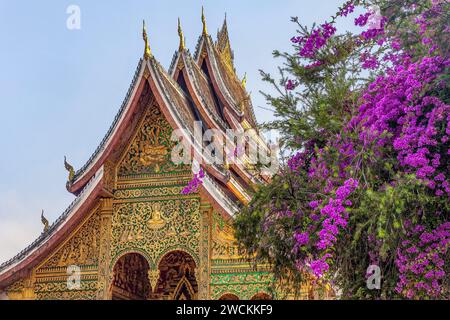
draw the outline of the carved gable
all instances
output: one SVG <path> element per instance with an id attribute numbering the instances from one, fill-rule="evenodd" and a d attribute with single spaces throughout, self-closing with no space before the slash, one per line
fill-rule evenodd
<path id="1" fill-rule="evenodd" d="M 171 149 L 176 145 L 176 141 L 171 141 L 172 128 L 166 120 L 157 105 L 154 104 L 149 106 L 137 131 L 132 141 L 122 159 L 118 167 L 117 173 L 118 177 L 131 177 L 144 174 L 157 174 L 181 172 L 189 172 L 189 167 L 185 165 L 176 165 L 171 160 Z"/>

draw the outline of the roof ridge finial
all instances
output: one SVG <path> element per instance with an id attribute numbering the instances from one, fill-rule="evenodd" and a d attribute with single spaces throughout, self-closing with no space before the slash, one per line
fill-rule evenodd
<path id="1" fill-rule="evenodd" d="M 224 33 L 228 33 L 227 28 L 227 14 L 225 11 L 223 23 L 221 28 L 218 33 L 218 35 L 223 35 Z"/>
<path id="2" fill-rule="evenodd" d="M 41 221 L 44 226 L 43 233 L 47 233 L 49 229 L 49 224 L 48 220 L 44 217 L 44 209 L 42 209 L 41 214 Z"/>
<path id="3" fill-rule="evenodd" d="M 242 78 L 241 84 L 244 89 L 246 89 L 247 78 L 247 74 L 245 71 L 244 75 L 243 80 Z"/>
<path id="4" fill-rule="evenodd" d="M 183 32 L 181 26 L 180 18 L 178 16 L 178 33 L 180 40 L 179 47 L 179 51 L 183 51 L 185 48 L 185 44 Z"/>
<path id="5" fill-rule="evenodd" d="M 204 13 L 204 8 L 202 5 L 202 14 L 201 18 L 203 27 L 203 32 L 202 30 L 203 35 L 207 35 L 206 21 Z"/>
<path id="6" fill-rule="evenodd" d="M 70 165 L 67 161 L 67 159 L 65 155 L 64 157 L 64 161 L 65 169 L 69 172 L 68 181 L 69 182 L 71 182 L 73 179 L 75 175 L 75 171 L 72 165 Z"/>
<path id="7" fill-rule="evenodd" d="M 143 20 L 143 27 L 142 34 L 144 42 L 145 42 L 144 57 L 146 59 L 150 58 L 152 54 L 150 49 L 148 40 L 146 27 L 145 22 L 145 20 Z"/>

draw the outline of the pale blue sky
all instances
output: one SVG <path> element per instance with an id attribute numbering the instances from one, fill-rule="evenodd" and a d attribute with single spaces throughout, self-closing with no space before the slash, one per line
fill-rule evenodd
<path id="1" fill-rule="evenodd" d="M 65 190 L 67 175 L 63 165 L 63 156 L 67 155 L 70 163 L 79 169 L 90 156 L 105 134 L 125 95 L 143 49 L 141 34 L 142 19 L 146 19 L 151 48 L 157 59 L 167 68 L 178 45 L 177 17 L 181 18 L 187 46 L 193 54 L 201 28 L 200 13 L 202 3 L 205 8 L 208 30 L 215 38 L 217 29 L 221 26 L 226 11 L 232 47 L 235 53 L 235 65 L 239 75 L 248 74 L 247 89 L 251 91 L 257 117 L 260 122 L 271 118 L 271 113 L 257 107 L 266 105 L 258 90 L 269 90 L 261 81 L 258 68 L 275 73 L 278 62 L 273 59 L 271 53 L 273 49 L 290 50 L 290 38 L 295 34 L 295 25 L 289 21 L 291 16 L 298 16 L 302 22 L 311 25 L 313 21 L 322 22 L 328 18 L 344 0 L 296 0 L 274 1 L 260 0 L 154 1 L 150 0 L 134 1 L 8 1 L 0 0 L 0 120 L 0 256 L 0 263 L 14 255 L 37 237 L 41 231 L 40 212 L 43 207 L 51 224 L 75 198 Z M 66 8 L 73 3 L 81 8 L 81 30 L 67 30 L 66 25 Z M 341 29 L 352 28 L 353 17 L 340 23 Z"/>

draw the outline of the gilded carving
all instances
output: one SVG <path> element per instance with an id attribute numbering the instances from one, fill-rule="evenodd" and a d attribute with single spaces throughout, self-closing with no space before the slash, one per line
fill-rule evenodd
<path id="1" fill-rule="evenodd" d="M 184 186 L 171 186 L 169 187 L 147 188 L 131 189 L 119 190 L 115 191 L 114 195 L 116 199 L 129 199 L 134 198 L 155 197 L 159 197 L 164 196 L 175 195 L 180 196 L 182 190 L 183 190 Z"/>
<path id="2" fill-rule="evenodd" d="M 97 281 L 90 281 L 82 280 L 80 283 L 80 288 L 70 290 L 67 286 L 67 281 L 52 281 L 40 283 L 35 283 L 36 298 L 39 300 L 90 300 L 96 298 L 97 285 Z"/>
<path id="3" fill-rule="evenodd" d="M 56 251 L 42 267 L 43 268 L 63 266 L 66 266 L 74 264 L 79 265 L 94 265 L 98 263 L 99 223 L 99 217 L 97 213 L 93 213 L 82 226 L 61 248 Z"/>
<path id="4" fill-rule="evenodd" d="M 112 193 L 115 188 L 115 167 L 113 163 L 109 161 L 106 161 L 104 165 L 104 169 L 103 184 L 104 189 Z"/>
<path id="5" fill-rule="evenodd" d="M 147 224 L 150 229 L 156 230 L 161 228 L 165 226 L 166 222 L 165 221 L 161 216 L 161 212 L 160 210 L 161 206 L 159 202 L 153 202 L 151 206 L 151 217 L 148 221 Z"/>
<path id="6" fill-rule="evenodd" d="M 150 269 L 148 272 L 148 278 L 152 289 L 154 292 L 156 287 L 159 277 L 160 279 L 160 270 L 158 269 Z"/>
<path id="7" fill-rule="evenodd" d="M 212 259 L 241 259 L 244 257 L 244 253 L 240 251 L 234 236 L 234 232 L 233 228 L 230 223 L 224 220 L 220 214 L 215 212 L 213 216 L 212 227 Z"/>
<path id="8" fill-rule="evenodd" d="M 99 230 L 100 238 L 99 258 L 98 267 L 98 286 L 96 295 L 98 299 L 105 299 L 109 298 L 109 294 L 108 289 L 110 283 L 112 279 L 109 268 L 110 257 L 111 231 L 111 223 L 113 210 L 111 198 L 105 198 L 101 199 L 100 216 L 100 232 Z"/>
<path id="9" fill-rule="evenodd" d="M 185 171 L 190 169 L 183 164 L 177 165 L 171 161 L 169 151 L 177 142 L 171 140 L 172 128 L 166 120 L 159 109 L 156 105 L 152 105 L 148 109 L 134 139 L 125 154 L 118 168 L 118 176 L 131 176 L 141 174 L 153 174 Z"/>
<path id="10" fill-rule="evenodd" d="M 27 279 L 21 279 L 17 281 L 9 286 L 6 290 L 8 297 L 8 299 L 13 300 L 19 300 L 23 299 L 23 292 L 25 288 L 25 280 Z"/>
<path id="11" fill-rule="evenodd" d="M 200 257 L 199 276 L 199 287 L 198 298 L 204 300 L 209 299 L 209 284 L 210 262 L 210 227 L 212 207 L 209 204 L 203 203 L 201 207 L 201 229 L 199 253 Z"/>
<path id="12" fill-rule="evenodd" d="M 156 263 L 158 257 L 170 248 L 179 247 L 189 248 L 192 252 L 197 252 L 199 244 L 200 217 L 199 208 L 199 200 L 195 198 L 191 199 L 155 201 L 151 201 L 130 203 L 118 203 L 114 205 L 114 212 L 112 220 L 112 250 L 113 256 L 134 248 L 139 248 L 145 251 L 151 259 L 153 263 Z"/>

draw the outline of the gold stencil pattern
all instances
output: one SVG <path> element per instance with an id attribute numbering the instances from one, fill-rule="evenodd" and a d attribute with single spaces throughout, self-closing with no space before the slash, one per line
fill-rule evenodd
<path id="1" fill-rule="evenodd" d="M 61 281 L 60 282 L 56 282 L 36 283 L 35 286 L 36 298 L 40 300 L 91 300 L 96 298 L 97 285 L 97 281 L 81 281 L 79 289 L 75 290 L 69 290 L 67 287 L 67 281 Z"/>

